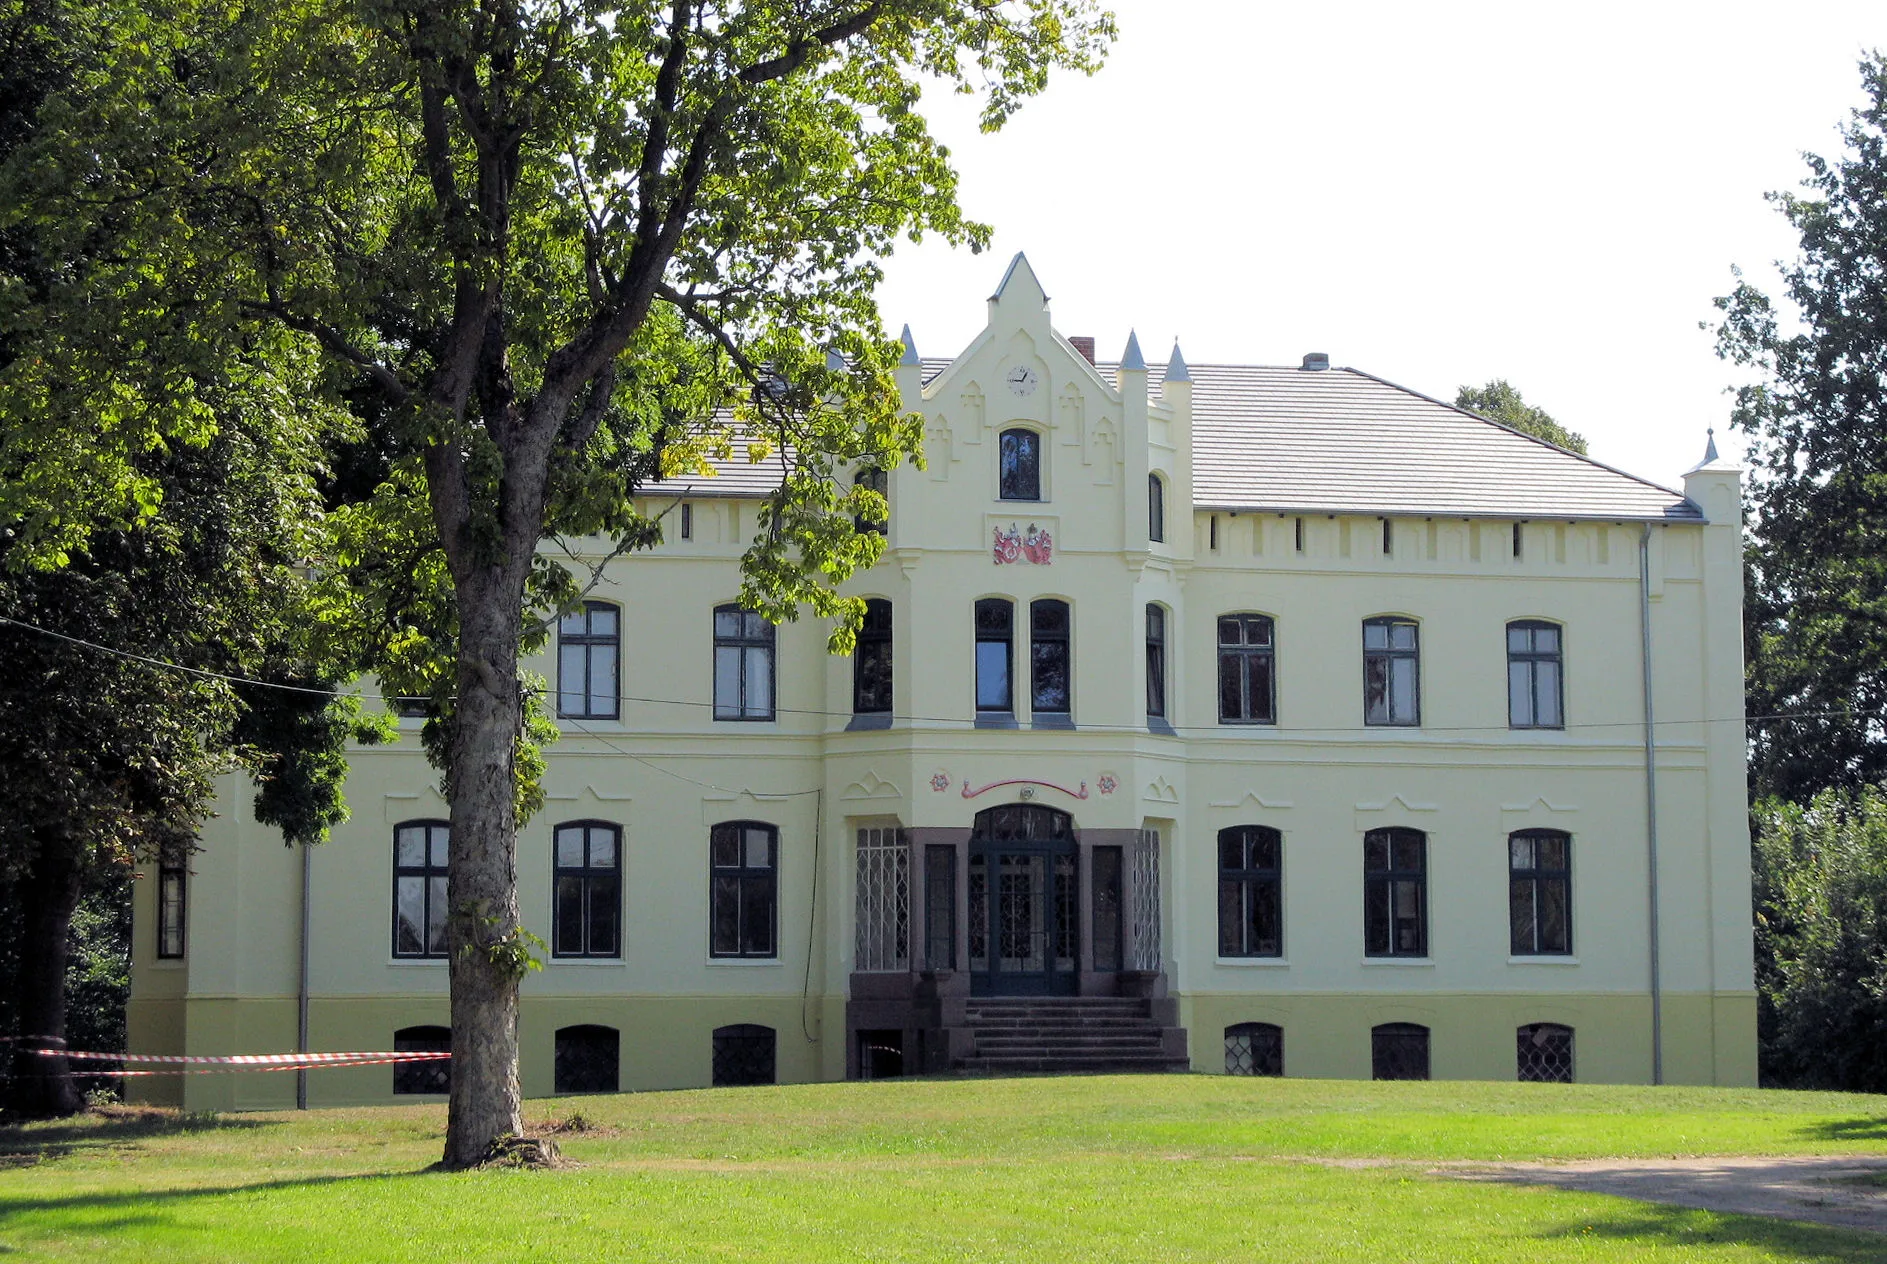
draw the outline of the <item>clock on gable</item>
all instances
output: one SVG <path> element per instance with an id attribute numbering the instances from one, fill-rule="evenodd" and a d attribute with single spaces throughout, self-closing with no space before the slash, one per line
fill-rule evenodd
<path id="1" fill-rule="evenodd" d="M 1033 394 L 1039 383 L 1039 377 L 1033 369 L 1026 365 L 1018 364 L 1007 370 L 1005 377 L 1010 390 L 1017 396 L 1025 397 Z"/>

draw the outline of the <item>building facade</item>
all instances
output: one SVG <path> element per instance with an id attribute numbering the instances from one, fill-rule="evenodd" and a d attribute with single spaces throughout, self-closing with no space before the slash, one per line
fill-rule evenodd
<path id="1" fill-rule="evenodd" d="M 1118 364 L 1053 331 L 1042 286 L 1019 255 L 989 303 L 988 328 L 952 361 L 920 361 L 908 340 L 899 388 L 925 420 L 927 466 L 887 472 L 887 550 L 848 590 L 872 601 L 855 655 L 830 657 L 816 620 L 773 627 L 737 608 L 738 562 L 775 469 L 740 465 L 693 486 L 651 489 L 671 503 L 663 544 L 617 561 L 532 668 L 554 683 L 563 738 L 550 752 L 547 805 L 521 832 L 518 883 L 526 921 L 551 950 L 522 986 L 522 1078 L 527 1095 L 1002 1067 L 990 1015 L 1019 1027 L 1062 1013 L 1137 1014 L 1146 1060 L 1215 1073 L 1754 1084 L 1755 1044 L 1742 698 L 1740 473 L 1713 455 L 1668 491 L 1313 355 L 1297 367 L 1146 365 L 1133 341 Z M 447 1036 L 447 969 L 440 952 L 447 808 L 410 725 L 406 741 L 355 753 L 348 823 L 306 855 L 255 822 L 235 781 L 188 868 L 138 883 L 130 1037 L 139 1052 L 217 1053 L 434 1047 Z M 294 1076 L 257 1074 L 144 1081 L 139 1091 L 206 1109 L 292 1104 Z M 436 1063 L 310 1072 L 311 1105 L 369 1102 L 440 1089 Z"/>

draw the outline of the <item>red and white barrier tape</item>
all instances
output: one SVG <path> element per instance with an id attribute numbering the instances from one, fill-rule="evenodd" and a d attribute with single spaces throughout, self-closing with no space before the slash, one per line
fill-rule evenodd
<path id="1" fill-rule="evenodd" d="M 92 1075 L 146 1076 L 173 1074 L 202 1074 L 235 1071 L 303 1070 L 325 1067 L 368 1066 L 394 1063 L 450 1060 L 451 1053 L 443 1051 L 378 1051 L 209 1056 L 136 1054 L 38 1049 L 28 1051 L 42 1057 L 64 1057 L 72 1061 L 153 1064 L 159 1069 L 89 1068 L 71 1074 Z"/>

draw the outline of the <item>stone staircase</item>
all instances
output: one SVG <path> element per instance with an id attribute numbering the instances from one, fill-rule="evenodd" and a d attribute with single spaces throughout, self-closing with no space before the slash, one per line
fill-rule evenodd
<path id="1" fill-rule="evenodd" d="M 1182 1072 L 1189 1069 L 1185 1030 L 1177 1026 L 1177 1005 L 1168 998 L 978 997 L 964 1002 L 962 1030 L 970 1040 L 952 1040 L 951 1069 L 974 1074 L 1061 1073 Z"/>

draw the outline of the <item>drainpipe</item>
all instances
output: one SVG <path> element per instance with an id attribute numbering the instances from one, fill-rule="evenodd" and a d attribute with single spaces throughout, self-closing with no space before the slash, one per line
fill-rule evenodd
<path id="1" fill-rule="evenodd" d="M 304 1054 L 310 1051 L 309 1012 L 311 880 L 312 846 L 304 842 L 301 846 L 301 902 L 299 935 L 298 1036 L 297 1051 Z M 308 1103 L 308 1070 L 304 1067 L 296 1071 L 296 1109 L 306 1111 Z"/>
<path id="2" fill-rule="evenodd" d="M 1664 1083 L 1661 1014 L 1661 987 L 1656 749 L 1652 663 L 1649 556 L 1650 522 L 1642 527 L 1639 552 L 1641 636 L 1648 880 L 1649 971 L 1651 1004 L 1652 1070 L 1653 1085 Z"/>

